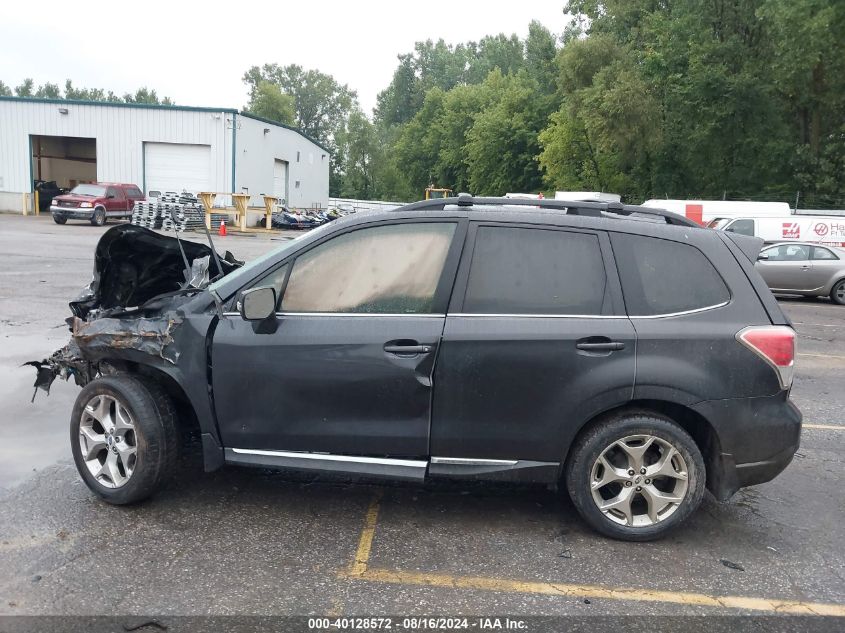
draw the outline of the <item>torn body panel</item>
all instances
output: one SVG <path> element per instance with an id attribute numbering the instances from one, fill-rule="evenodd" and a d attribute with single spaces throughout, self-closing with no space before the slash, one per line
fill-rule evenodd
<path id="1" fill-rule="evenodd" d="M 196 300 L 210 311 L 215 303 L 204 290 L 209 281 L 209 266 L 213 253 L 209 247 L 199 243 L 182 241 L 133 225 L 118 225 L 104 234 L 96 248 L 93 282 L 70 305 L 73 315 L 67 319 L 72 336 L 68 344 L 44 360 L 28 362 L 37 369 L 35 386 L 48 392 L 53 381 L 58 377 L 68 380 L 72 375 L 77 385 L 83 386 L 101 373 L 106 373 L 109 363 L 122 360 L 158 366 L 179 364 L 181 351 L 179 331 L 185 320 L 187 304 Z M 214 257 L 221 270 L 216 279 L 243 265 L 228 253 L 223 257 Z"/>

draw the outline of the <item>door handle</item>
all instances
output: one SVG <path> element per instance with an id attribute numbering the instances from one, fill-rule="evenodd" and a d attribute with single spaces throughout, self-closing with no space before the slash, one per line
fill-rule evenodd
<path id="1" fill-rule="evenodd" d="M 617 351 L 625 349 L 625 345 L 623 342 L 615 341 L 607 341 L 603 342 L 576 342 L 576 349 L 586 351 Z"/>
<path id="2" fill-rule="evenodd" d="M 384 347 L 384 351 L 391 354 L 404 355 L 413 355 L 429 353 L 432 350 L 432 346 L 418 344 L 415 340 L 406 344 L 387 343 Z"/>

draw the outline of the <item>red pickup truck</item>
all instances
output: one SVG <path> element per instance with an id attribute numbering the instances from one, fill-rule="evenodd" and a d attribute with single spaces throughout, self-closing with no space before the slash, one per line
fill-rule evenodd
<path id="1" fill-rule="evenodd" d="M 85 219 L 97 226 L 103 226 L 109 218 L 127 218 L 131 216 L 135 202 L 144 199 L 144 195 L 136 185 L 117 183 L 92 183 L 76 185 L 69 193 L 57 196 L 53 198 L 50 208 L 54 221 L 58 224 L 65 224 L 68 219 Z"/>

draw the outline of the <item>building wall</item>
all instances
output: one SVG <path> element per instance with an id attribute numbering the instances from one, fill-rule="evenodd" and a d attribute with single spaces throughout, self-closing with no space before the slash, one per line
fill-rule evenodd
<path id="1" fill-rule="evenodd" d="M 236 140 L 236 185 L 239 193 L 246 186 L 251 195 L 250 206 L 263 206 L 262 194 L 273 195 L 274 164 L 277 159 L 288 162 L 288 206 L 298 208 L 328 207 L 330 155 L 327 151 L 295 131 L 263 122 L 244 115 L 237 115 L 238 125 Z"/>
<path id="2" fill-rule="evenodd" d="M 207 145 L 211 148 L 209 181 L 216 192 L 232 192 L 232 167 L 233 117 L 237 122 L 235 187 L 239 193 L 246 186 L 253 195 L 252 204 L 264 206 L 260 194 L 273 192 L 273 165 L 276 158 L 289 162 L 289 205 L 297 207 L 328 206 L 329 153 L 297 132 L 277 125 L 260 121 L 222 109 L 188 109 L 8 99 L 0 99 L 0 210 L 21 210 L 21 193 L 32 191 L 33 172 L 30 142 L 30 135 L 96 138 L 96 180 L 135 183 L 144 190 L 144 142 L 181 143 Z M 59 108 L 67 109 L 67 114 L 60 113 Z"/>

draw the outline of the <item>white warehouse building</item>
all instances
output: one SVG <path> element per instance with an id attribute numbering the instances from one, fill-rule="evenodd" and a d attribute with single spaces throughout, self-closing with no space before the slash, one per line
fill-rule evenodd
<path id="1" fill-rule="evenodd" d="M 330 156 L 328 149 L 298 130 L 233 109 L 96 102 L 9 97 L 0 97 L 0 210 L 22 211 L 26 193 L 33 193 L 35 180 L 56 181 L 59 187 L 68 188 L 83 182 L 115 182 L 137 184 L 145 193 L 152 191 L 250 193 L 250 206 L 264 206 L 262 194 L 284 199 L 291 208 L 324 208 L 328 205 Z"/>

